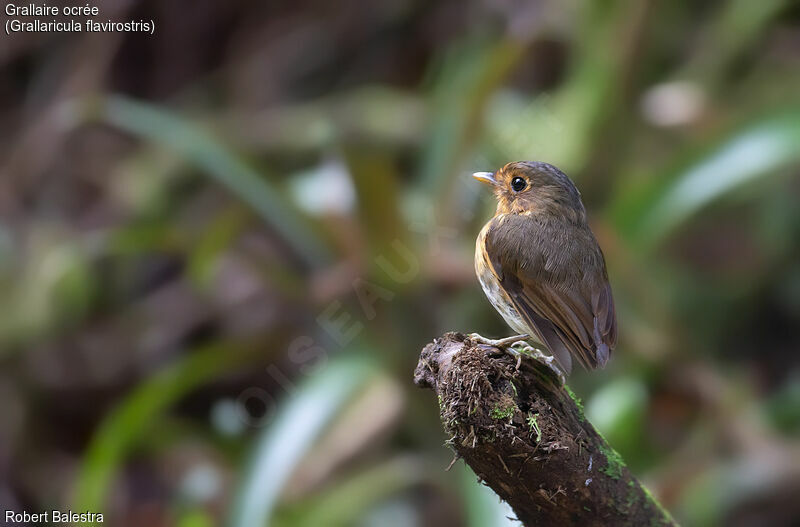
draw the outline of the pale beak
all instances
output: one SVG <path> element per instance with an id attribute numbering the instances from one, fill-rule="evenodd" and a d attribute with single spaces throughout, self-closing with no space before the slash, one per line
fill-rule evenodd
<path id="1" fill-rule="evenodd" d="M 494 173 L 490 172 L 477 172 L 472 174 L 473 178 L 485 184 L 492 186 L 496 186 L 497 182 L 494 176 Z"/>

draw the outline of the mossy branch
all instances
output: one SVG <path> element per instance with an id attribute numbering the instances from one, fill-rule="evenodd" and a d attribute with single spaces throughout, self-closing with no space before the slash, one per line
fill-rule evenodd
<path id="1" fill-rule="evenodd" d="M 433 389 L 438 395 L 441 418 L 449 443 L 483 481 L 511 505 L 523 525 L 676 525 L 670 516 L 628 470 L 622 459 L 584 417 L 580 402 L 546 364 L 534 358 L 523 360 L 518 370 L 514 359 L 502 351 L 475 343 L 464 334 L 448 333 L 423 348 L 415 374 L 415 384 Z"/>

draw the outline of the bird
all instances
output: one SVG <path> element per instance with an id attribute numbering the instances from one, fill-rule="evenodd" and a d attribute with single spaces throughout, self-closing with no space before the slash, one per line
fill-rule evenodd
<path id="1" fill-rule="evenodd" d="M 568 176 L 552 164 L 536 161 L 520 161 L 507 164 L 495 172 L 475 172 L 473 177 L 491 188 L 497 200 L 497 211 L 481 230 L 476 241 L 475 272 L 486 296 L 511 329 L 520 334 L 496 340 L 472 334 L 480 343 L 506 350 L 527 339 L 540 351 L 543 347 L 557 363 L 553 369 L 563 377 L 572 371 L 573 358 L 587 370 L 605 366 L 617 341 L 617 325 L 615 307 L 603 253 L 589 225 L 580 193 Z"/>

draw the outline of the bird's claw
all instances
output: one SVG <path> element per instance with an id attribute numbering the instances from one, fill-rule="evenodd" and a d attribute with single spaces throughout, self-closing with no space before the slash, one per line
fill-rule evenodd
<path id="1" fill-rule="evenodd" d="M 556 374 L 562 385 L 565 384 L 565 376 L 554 357 L 546 354 L 541 350 L 530 345 L 523 341 L 528 338 L 527 335 L 517 335 L 502 339 L 489 339 L 474 333 L 468 336 L 477 343 L 493 347 L 505 352 L 516 358 L 515 370 L 519 371 L 523 357 L 528 357 L 545 364 Z"/>
<path id="2" fill-rule="evenodd" d="M 566 377 L 556 360 L 554 356 L 548 355 L 541 350 L 533 347 L 525 343 L 521 343 L 512 347 L 519 355 L 520 357 L 524 355 L 547 365 L 556 375 L 560 381 L 561 385 L 565 384 Z M 519 368 L 519 360 L 518 362 L 517 369 Z"/>

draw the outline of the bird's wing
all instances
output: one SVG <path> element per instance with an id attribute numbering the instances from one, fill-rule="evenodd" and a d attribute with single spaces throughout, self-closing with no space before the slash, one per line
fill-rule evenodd
<path id="1" fill-rule="evenodd" d="M 616 343 L 616 318 L 613 300 L 601 251 L 588 227 L 574 235 L 572 240 L 559 240 L 547 239 L 542 229 L 537 229 L 524 218 L 505 218 L 510 224 L 489 227 L 486 240 L 490 266 L 516 309 L 539 340 L 545 344 L 564 370 L 569 373 L 573 356 L 587 369 L 604 365 Z M 575 250 L 582 254 L 582 258 L 572 258 Z"/>

